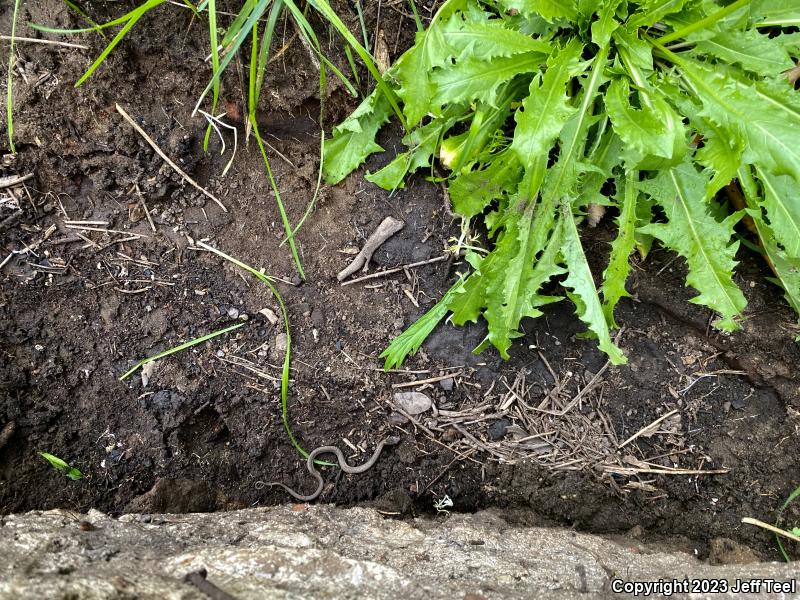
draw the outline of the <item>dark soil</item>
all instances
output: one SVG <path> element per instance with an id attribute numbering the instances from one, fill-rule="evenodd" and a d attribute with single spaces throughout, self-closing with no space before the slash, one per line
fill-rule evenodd
<path id="1" fill-rule="evenodd" d="M 0 513 L 59 507 L 107 512 L 213 510 L 287 501 L 284 491 L 257 483 L 277 480 L 307 491 L 313 483 L 282 427 L 279 390 L 281 329 L 258 311 L 279 308 L 266 288 L 209 253 L 194 249 L 195 240 L 207 240 L 231 255 L 290 282 L 297 280 L 274 199 L 255 145 L 244 146 L 244 127 L 239 127 L 240 148 L 229 175 L 220 177 L 227 159 L 214 136 L 209 154 L 202 153 L 204 122 L 189 116 L 208 75 L 205 29 L 180 7 L 165 5 L 143 20 L 83 88 L 72 86 L 103 46 L 98 36 L 83 36 L 91 51 L 19 43 L 14 86 L 17 157 L 4 160 L 1 175 L 34 173 L 17 208 L 0 206 L 0 259 L 18 249 L 0 275 Z M 593 401 L 607 414 L 620 442 L 673 408 L 682 415 L 677 431 L 637 439 L 619 453 L 687 469 L 729 469 L 728 474 L 603 476 L 594 468 L 553 471 L 531 463 L 501 464 L 480 453 L 463 462 L 407 424 L 400 445 L 386 450 L 375 467 L 359 477 L 328 469 L 322 500 L 346 505 L 374 501 L 389 514 L 427 512 L 447 493 L 459 512 L 494 506 L 533 510 L 537 520 L 605 534 L 632 531 L 649 539 L 683 536 L 685 546 L 707 556 L 713 539 L 731 538 L 769 559 L 778 558 L 771 535 L 739 522 L 746 515 L 772 522 L 777 508 L 799 483 L 800 359 L 792 315 L 761 262 L 742 251 L 737 279 L 750 300 L 743 332 L 723 336 L 710 327 L 711 313 L 690 303 L 680 260 L 659 249 L 635 269 L 630 288 L 635 296 L 622 302 L 618 312 L 629 366 L 607 369 Z M 591 342 L 575 337 L 582 329 L 567 301 L 548 307 L 545 318 L 523 323 L 527 334 L 514 345 L 512 361 L 502 362 L 494 351 L 471 355 L 483 336 L 481 327 L 440 326 L 408 366 L 428 374 L 383 373 L 377 355 L 445 291 L 459 266 L 441 262 L 412 270 L 413 285 L 403 273 L 342 288 L 335 277 L 382 219 L 391 214 L 407 226 L 374 254 L 372 270 L 437 257 L 458 227 L 446 213 L 439 188 L 419 178 L 391 196 L 354 174 L 337 188 L 323 187 L 318 207 L 297 236 L 308 281 L 299 286 L 279 284 L 291 319 L 293 354 L 288 421 L 305 449 L 348 441 L 363 450 L 350 459 L 361 463 L 388 432 L 392 384 L 437 375 L 453 365 L 467 369 L 450 392 L 437 384 L 427 391 L 441 407 L 475 404 L 492 384 L 523 371 L 546 392 L 555 383 L 539 352 L 572 393 L 606 362 Z M 283 198 L 292 223 L 301 217 L 313 193 L 318 165 L 318 81 L 305 48 L 296 40 L 272 67 L 261 118 Z M 138 360 L 246 317 L 246 325 L 233 333 L 159 361 L 146 388 L 138 373 L 123 383 L 118 377 Z M 181 180 L 114 110 L 120 103 L 174 160 L 228 206 L 228 214 Z M 72 27 L 79 25 L 58 0 L 24 2 L 20 20 Z M 413 22 L 384 4 L 381 20 L 393 58 L 412 41 Z M 234 121 L 241 112 L 244 69 L 238 63 L 225 77 L 223 105 Z M 612 231 L 605 225 L 586 232 L 585 247 L 600 273 Z M 333 82 L 327 104 L 326 129 L 355 106 L 355 101 Z M 75 483 L 52 469 L 36 452 L 50 451 L 84 472 Z M 118 234 L 66 228 L 65 220 L 106 221 Z M 99 21 L 121 13 L 120 3 L 93 3 Z M 152 232 L 133 186 L 138 185 L 157 230 Z M 400 143 L 391 130 L 381 140 L 390 154 Z M 3 3 L 0 31 L 9 32 L 10 7 Z M 355 28 L 351 2 L 338 7 Z M 413 307 L 404 289 L 418 297 L 421 308 Z M 368 26 L 374 29 L 374 6 L 367 11 Z M 50 226 L 56 229 L 37 247 Z"/>

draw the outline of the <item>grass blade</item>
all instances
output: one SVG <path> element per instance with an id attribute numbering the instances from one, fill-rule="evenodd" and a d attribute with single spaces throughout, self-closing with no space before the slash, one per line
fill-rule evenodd
<path id="1" fill-rule="evenodd" d="M 127 21 L 123 27 L 112 40 L 85 73 L 75 84 L 76 88 L 83 84 L 105 60 L 111 52 L 122 40 L 144 14 L 166 1 L 164 0 L 149 0 L 140 6 L 127 14 Z"/>
<path id="2" fill-rule="evenodd" d="M 216 116 L 216 108 L 218 103 L 220 86 L 220 81 L 216 76 L 219 70 L 219 48 L 217 37 L 216 0 L 209 0 L 208 4 L 209 22 L 209 29 L 211 50 L 212 68 L 212 78 L 216 78 L 216 82 L 213 86 L 212 107 L 210 113 L 212 116 Z M 210 121 L 206 130 L 203 145 L 204 152 L 208 152 L 208 147 L 210 136 L 212 129 L 212 124 Z"/>
<path id="3" fill-rule="evenodd" d="M 283 203 L 277 183 L 274 177 L 262 138 L 259 131 L 256 116 L 256 112 L 258 92 L 257 88 L 259 60 L 257 37 L 257 24 L 254 24 L 252 30 L 252 44 L 248 93 L 248 119 L 259 148 L 271 186 L 275 194 L 276 200 L 284 229 L 296 267 L 301 278 L 305 280 L 305 275 L 296 246 L 291 225 Z M 268 27 L 264 34 L 270 32 Z"/>
<path id="4" fill-rule="evenodd" d="M 217 72 L 213 76 L 201 94 L 192 112 L 192 117 L 196 114 L 202 102 L 207 95 L 219 81 L 222 74 L 238 51 L 247 36 L 245 32 L 250 32 L 266 10 L 270 0 L 260 0 L 249 13 L 248 17 L 237 32 L 237 34 L 231 42 L 226 41 L 239 19 L 231 26 L 223 39 L 222 44 L 225 50 L 225 54 L 220 64 Z M 242 11 L 243 13 L 252 2 L 248 1 Z M 229 48 L 227 44 L 231 44 Z"/>
<path id="5" fill-rule="evenodd" d="M 251 274 L 268 287 L 278 302 L 284 324 L 284 329 L 287 339 L 282 370 L 281 385 L 281 409 L 283 426 L 293 446 L 306 459 L 309 454 L 300 444 L 295 437 L 289 424 L 288 415 L 288 394 L 291 353 L 291 335 L 287 310 L 282 297 L 273 284 L 273 279 L 250 266 L 227 254 L 201 241 L 198 245 L 235 265 Z M 317 461 L 317 464 L 333 466 L 323 461 Z"/>
<path id="6" fill-rule="evenodd" d="M 264 84 L 267 66 L 269 62 L 269 50 L 277 21 L 281 14 L 283 7 L 283 0 L 274 0 L 265 29 L 264 37 L 261 43 L 261 48 L 259 54 L 257 72 L 255 100 L 256 106 L 257 104 Z"/>
<path id="7" fill-rule="evenodd" d="M 66 5 L 91 25 L 94 30 L 99 34 L 105 38 L 105 34 L 102 32 L 101 26 L 96 22 L 78 5 L 70 0 L 63 0 Z"/>
<path id="8" fill-rule="evenodd" d="M 337 31 L 356 52 L 365 64 L 376 82 L 378 87 L 385 96 L 404 129 L 407 129 L 407 124 L 402 111 L 399 107 L 396 93 L 390 87 L 377 68 L 369 53 L 357 40 L 341 20 L 326 0 L 309 0 L 309 4 L 313 6 Z"/>
<path id="9" fill-rule="evenodd" d="M 778 526 L 782 514 L 788 506 L 800 496 L 800 487 L 798 487 L 788 497 L 779 510 L 776 520 L 776 526 Z M 792 562 L 782 543 L 780 536 L 776 534 L 776 539 L 782 554 L 786 562 Z"/>
<path id="10" fill-rule="evenodd" d="M 94 31 L 100 32 L 101 30 L 115 26 L 125 24 L 131 17 L 132 13 L 138 9 L 135 9 L 122 16 L 102 24 L 87 28 L 68 29 L 60 28 L 54 28 L 32 23 L 28 23 L 28 26 L 35 30 L 47 33 L 60 34 L 69 34 L 86 33 Z"/>
<path id="11" fill-rule="evenodd" d="M 337 67 L 322 53 L 321 46 L 312 27 L 303 13 L 298 8 L 292 0 L 284 0 L 285 5 L 294 18 L 300 29 L 300 33 L 311 46 L 319 58 L 321 65 L 323 64 L 333 72 L 343 83 L 351 95 L 358 96 L 357 92 L 351 83 Z"/>
<path id="12" fill-rule="evenodd" d="M 154 361 L 159 359 L 181 351 L 229 332 L 242 327 L 245 323 L 239 323 L 186 342 L 140 361 L 120 377 L 119 380 L 123 381 L 148 362 Z"/>
<path id="13" fill-rule="evenodd" d="M 13 141 L 13 93 L 12 89 L 13 79 L 13 69 L 15 64 L 14 45 L 16 33 L 16 25 L 20 0 L 15 0 L 14 9 L 12 19 L 12 26 L 10 39 L 9 56 L 7 83 L 7 129 L 10 149 L 12 153 L 16 153 L 15 147 Z"/>

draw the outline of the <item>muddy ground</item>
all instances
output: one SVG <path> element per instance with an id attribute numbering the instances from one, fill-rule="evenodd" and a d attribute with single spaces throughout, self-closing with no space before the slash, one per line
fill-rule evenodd
<path id="1" fill-rule="evenodd" d="M 417 373 L 383 373 L 378 356 L 392 338 L 441 296 L 462 266 L 448 260 L 344 287 L 334 277 L 388 214 L 405 221 L 405 228 L 374 254 L 371 271 L 438 257 L 459 226 L 449 217 L 439 188 L 419 177 L 392 196 L 354 175 L 335 188 L 323 187 L 318 206 L 297 236 L 307 280 L 299 286 L 278 214 L 255 144 L 244 147 L 244 129 L 238 122 L 240 146 L 230 173 L 220 176 L 229 156 L 213 137 L 209 155 L 202 152 L 204 122 L 189 115 L 208 74 L 205 30 L 182 8 L 167 4 L 141 22 L 88 82 L 77 90 L 72 86 L 103 46 L 98 36 L 82 36 L 90 51 L 20 42 L 14 80 L 17 157 L 5 156 L 0 176 L 33 174 L 0 209 L 0 261 L 15 250 L 0 276 L 0 514 L 53 507 L 145 512 L 211 510 L 285 502 L 288 495 L 263 483 L 277 480 L 308 491 L 313 483 L 283 429 L 280 406 L 281 327 L 258 311 L 279 309 L 266 287 L 195 245 L 199 239 L 288 282 L 278 284 L 288 306 L 293 346 L 288 422 L 304 449 L 338 443 L 357 464 L 390 432 L 403 438 L 361 477 L 328 469 L 322 500 L 347 505 L 374 501 L 389 516 L 434 511 L 434 503 L 447 495 L 458 512 L 491 506 L 518 508 L 524 520 L 569 525 L 585 531 L 677 539 L 684 547 L 724 561 L 732 539 L 766 559 L 778 558 L 771 535 L 739 523 L 744 515 L 771 521 L 784 498 L 799 485 L 800 358 L 791 314 L 761 261 L 742 251 L 738 279 L 750 302 L 743 332 L 723 336 L 710 327 L 711 313 L 688 303 L 681 260 L 659 249 L 635 267 L 628 298 L 618 308 L 628 366 L 608 368 L 593 344 L 575 337 L 582 329 L 567 302 L 549 306 L 544 319 L 523 322 L 527 336 L 516 343 L 511 362 L 502 362 L 493 350 L 473 356 L 484 330 L 440 326 L 407 367 Z M 295 39 L 272 67 L 260 118 L 290 220 L 297 223 L 312 196 L 318 164 L 319 106 L 316 75 L 305 48 Z M 560 464 L 535 459 L 505 465 L 489 449 L 521 423 L 492 409 L 483 410 L 465 435 L 426 416 L 417 426 L 392 417 L 393 385 L 453 372 L 461 374 L 423 389 L 441 409 L 456 411 L 501 399 L 524 376 L 527 405 L 538 406 L 554 390 L 567 400 L 596 380 L 569 415 L 534 414 L 566 457 Z M 138 360 L 237 321 L 246 323 L 236 332 L 159 361 L 145 388 L 139 373 L 122 383 L 118 377 Z M 115 111 L 120 103 L 172 159 L 227 206 L 228 213 L 180 179 Z M 380 22 L 393 58 L 411 42 L 413 23 L 393 2 L 384 2 Z M 72 27 L 79 25 L 58 0 L 23 3 L 20 21 Z M 223 106 L 234 124 L 241 113 L 244 72 L 239 63 L 224 78 Z M 599 274 L 612 232 L 607 224 L 586 232 L 585 247 Z M 324 126 L 328 129 L 357 103 L 332 83 Z M 84 472 L 84 479 L 73 482 L 48 466 L 36 451 L 53 452 Z M 618 444 L 673 409 L 677 413 L 649 432 L 617 450 Z M 117 2 L 91 5 L 99 21 L 121 14 Z M 584 427 L 576 445 L 559 443 L 560 428 Z M 641 473 L 641 469 L 725 470 L 719 474 Z M 389 155 L 399 145 L 397 131 L 388 130 L 380 138 Z M 66 221 L 105 221 L 101 231 L 68 227 Z M 343 2 L 338 6 L 356 32 L 355 13 Z M 0 30 L 9 32 L 10 10 L 4 2 Z M 584 448 L 601 438 L 600 453 L 588 458 Z M 367 25 L 375 31 L 376 5 L 367 8 Z M 632 467 L 636 474 L 604 469 L 608 464 Z M 372 169 L 388 161 L 388 155 L 370 160 Z M 279 41 L 293 38 L 290 25 Z"/>

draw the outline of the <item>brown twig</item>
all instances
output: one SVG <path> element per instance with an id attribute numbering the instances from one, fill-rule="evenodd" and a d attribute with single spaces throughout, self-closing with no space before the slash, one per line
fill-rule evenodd
<path id="1" fill-rule="evenodd" d="M 366 270 L 374 252 L 386 241 L 392 236 L 404 227 L 404 223 L 390 216 L 385 218 L 374 232 L 370 235 L 361 251 L 356 255 L 351 263 L 344 269 L 337 274 L 337 281 L 342 281 L 360 269 Z"/>
<path id="2" fill-rule="evenodd" d="M 416 262 L 401 266 L 388 269 L 370 274 L 357 278 L 342 282 L 341 285 L 344 286 L 349 285 L 367 280 L 383 277 L 389 275 L 403 271 L 407 269 L 413 268 L 442 261 L 448 258 L 445 256 L 440 256 L 430 259 Z"/>
<path id="3" fill-rule="evenodd" d="M 59 46 L 69 48 L 88 50 L 88 46 L 74 43 L 49 40 L 24 37 L 14 36 L 14 42 L 36 43 L 41 44 Z M 10 40 L 12 36 L 4 35 L 0 35 L 0 40 Z"/>
<path id="4" fill-rule="evenodd" d="M 797 536 L 789 532 L 769 524 L 754 518 L 748 517 L 744 517 L 741 521 L 742 523 L 754 525 L 779 535 L 783 536 L 796 542 L 800 543 L 800 536 Z"/>
<path id="5" fill-rule="evenodd" d="M 34 177 L 32 172 L 22 176 L 18 175 L 14 175 L 10 176 L 0 177 L 0 189 L 9 187 L 14 186 L 29 180 Z"/>
<path id="6" fill-rule="evenodd" d="M 116 104 L 116 109 L 119 113 L 143 138 L 168 165 L 174 170 L 188 183 L 215 202 L 224 212 L 229 212 L 224 204 L 212 194 L 206 190 L 187 174 L 175 163 L 158 147 L 154 141 L 128 114 L 119 104 Z"/>
<path id="7" fill-rule="evenodd" d="M 648 425 L 644 427 L 635 433 L 619 445 L 618 449 L 622 448 L 645 433 L 654 428 L 660 423 L 670 417 L 678 413 L 677 408 L 671 411 L 660 417 Z"/>
<path id="8" fill-rule="evenodd" d="M 0 431 L 0 450 L 7 444 L 14 434 L 16 430 L 16 422 L 12 420 L 5 424 Z"/>
<path id="9" fill-rule="evenodd" d="M 451 373 L 416 381 L 410 381 L 391 385 L 395 389 L 401 388 L 413 387 L 441 381 L 459 376 L 463 374 L 463 370 L 458 370 L 458 371 Z"/>

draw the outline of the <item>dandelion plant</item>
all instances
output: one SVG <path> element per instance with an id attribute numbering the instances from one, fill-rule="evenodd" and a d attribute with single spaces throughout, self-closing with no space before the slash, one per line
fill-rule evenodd
<path id="1" fill-rule="evenodd" d="M 430 312 L 398 337 L 383 354 L 387 368 L 401 364 L 446 315 L 456 326 L 485 318 L 489 332 L 477 351 L 492 345 L 507 359 L 513 339 L 521 336 L 520 320 L 542 315 L 543 307 L 567 296 L 600 348 L 615 365 L 627 360 L 611 338 L 617 302 L 626 295 L 632 253 L 644 255 L 654 241 L 682 256 L 689 270 L 685 282 L 697 292 L 691 301 L 715 312 L 714 326 L 726 333 L 740 328 L 747 302 L 734 276 L 741 234 L 734 230 L 742 219 L 752 219 L 760 247 L 790 305 L 800 313 L 800 97 L 793 87 L 800 53 L 800 4 L 789 0 L 642 0 L 635 2 L 620 0 L 446 0 L 411 49 L 404 53 L 385 75 L 403 105 L 406 150 L 367 179 L 388 190 L 402 187 L 409 174 L 421 168 L 432 172 L 435 159 L 450 171 L 445 179 L 454 211 L 489 232 L 486 252 L 466 251 L 468 269 Z M 379 148 L 374 136 L 393 114 L 385 96 L 376 90 L 326 140 L 324 174 L 335 185 Z M 616 235 L 597 286 L 580 239 L 586 212 L 589 206 L 604 206 L 616 219 Z M 730 206 L 730 187 L 738 189 L 744 205 Z"/>

